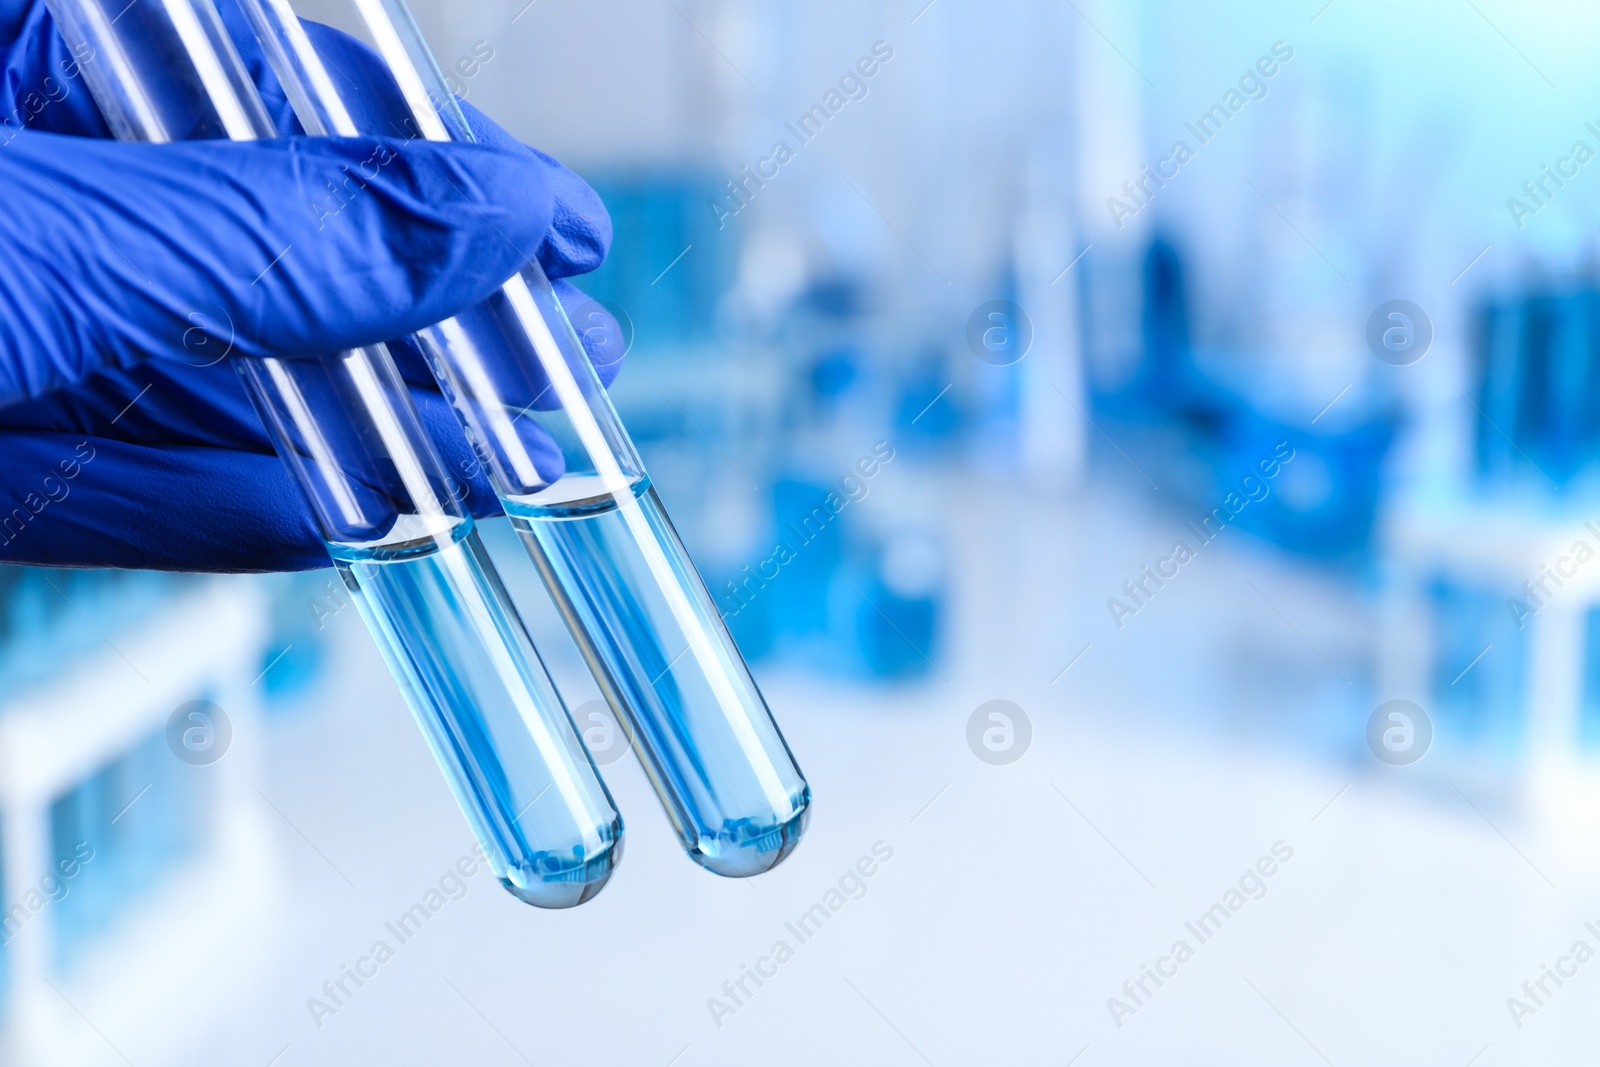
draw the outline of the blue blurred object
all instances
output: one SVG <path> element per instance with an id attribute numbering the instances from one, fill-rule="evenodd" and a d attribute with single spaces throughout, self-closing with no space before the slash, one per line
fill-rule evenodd
<path id="1" fill-rule="evenodd" d="M 860 280 L 841 274 L 835 274 L 817 280 L 807 288 L 800 301 L 801 310 L 824 319 L 849 320 L 861 317 L 869 309 L 865 285 Z"/>
<path id="2" fill-rule="evenodd" d="M 1475 351 L 1476 401 L 1481 417 L 1475 419 L 1476 470 L 1485 482 L 1525 481 L 1565 489 L 1582 475 L 1595 473 L 1600 451 L 1600 345 L 1600 293 L 1589 283 L 1537 288 L 1511 296 L 1485 299 L 1478 310 Z"/>
<path id="3" fill-rule="evenodd" d="M 893 417 L 896 439 L 922 443 L 924 447 L 934 447 L 936 442 L 947 442 L 964 426 L 958 398 L 953 395 L 954 380 L 946 365 L 946 353 L 938 347 L 929 347 L 918 353 L 900 384 L 898 397 L 894 402 Z"/>
<path id="4" fill-rule="evenodd" d="M 1500 754 L 1515 752 L 1524 741 L 1527 644 L 1506 610 L 1504 596 L 1492 590 L 1468 586 L 1440 575 L 1426 585 L 1433 639 L 1430 681 L 1433 698 L 1438 710 L 1436 730 L 1474 747 Z"/>
<path id="5" fill-rule="evenodd" d="M 170 597 L 199 580 L 197 575 L 169 572 L 30 567 L 0 564 L 0 684 L 13 691 L 59 676 L 62 661 L 103 645 L 107 640 L 160 610 Z"/>
<path id="6" fill-rule="evenodd" d="M 692 174 L 603 173 L 590 179 L 609 211 L 616 237 L 604 264 L 584 281 L 585 290 L 593 299 L 624 311 L 637 327 L 636 343 L 642 347 L 671 346 L 706 338 L 712 331 L 714 312 L 731 276 L 736 243 L 718 232 L 716 216 L 707 210 L 706 201 L 718 191 L 712 178 Z"/>
<path id="7" fill-rule="evenodd" d="M 1380 466 L 1395 436 L 1395 425 L 1389 420 L 1371 420 L 1339 433 L 1320 434 L 1241 411 L 1226 426 L 1220 464 L 1212 469 L 1219 479 L 1213 490 L 1213 499 L 1230 490 L 1282 441 L 1294 448 L 1294 459 L 1283 464 L 1267 498 L 1242 512 L 1238 525 L 1291 551 L 1321 558 L 1339 558 L 1366 551 L 1381 491 Z"/>
<path id="8" fill-rule="evenodd" d="M 840 345 L 832 348 L 820 354 L 812 364 L 810 375 L 812 389 L 816 396 L 823 399 L 830 399 L 840 396 L 856 381 L 861 354 L 853 345 Z"/>
<path id="9" fill-rule="evenodd" d="M 270 630 L 262 655 L 259 680 L 268 699 L 266 707 L 269 711 L 289 711 L 306 706 L 300 698 L 328 665 L 327 629 L 331 622 L 353 606 L 354 600 L 335 572 L 309 571 L 276 576 L 270 603 Z"/>
<path id="10" fill-rule="evenodd" d="M 784 652 L 826 667 L 829 673 L 850 672 L 883 679 L 913 678 L 931 669 L 944 591 L 945 560 L 933 537 L 904 529 L 882 538 L 851 519 L 851 504 L 832 487 L 797 479 L 782 479 L 772 490 L 773 516 L 778 544 L 762 559 L 721 582 L 719 599 L 730 627 L 748 657 Z M 841 510 L 829 508 L 830 495 Z"/>
<path id="11" fill-rule="evenodd" d="M 1582 656 L 1583 672 L 1579 710 L 1578 742 L 1586 748 L 1600 748 L 1600 607 L 1593 607 L 1585 613 L 1582 624 L 1583 630 Z"/>
<path id="12" fill-rule="evenodd" d="M 943 560 L 932 540 L 912 534 L 898 534 L 879 546 L 835 594 L 845 606 L 846 626 L 840 628 L 868 676 L 887 679 L 915 678 L 929 672 L 937 655 L 935 643 L 943 593 Z"/>
<path id="13" fill-rule="evenodd" d="M 1183 403 L 1193 385 L 1191 378 L 1193 372 L 1189 317 L 1182 262 L 1177 247 L 1164 236 L 1157 234 L 1148 246 L 1143 265 L 1144 298 L 1141 319 L 1144 358 L 1134 384 L 1144 401 L 1159 407 L 1172 407 Z"/>
<path id="14" fill-rule="evenodd" d="M 52 966 L 68 970 L 87 947 L 179 863 L 201 839 L 210 809 L 204 771 L 173 759 L 163 730 L 157 730 L 96 768 L 51 804 L 48 827 L 52 864 L 38 890 L 48 900 L 54 932 Z M 61 677 L 63 666 L 99 652 L 161 611 L 199 577 L 180 573 L 39 568 L 0 565 L 0 682 L 8 693 L 40 688 Z"/>
<path id="15" fill-rule="evenodd" d="M 1381 468 L 1401 424 L 1397 412 L 1387 409 L 1367 410 L 1334 426 L 1318 427 L 1287 422 L 1271 413 L 1246 382 L 1221 382 L 1198 365 L 1191 333 L 1183 254 L 1174 242 L 1158 235 L 1146 248 L 1142 270 L 1141 352 L 1139 366 L 1122 386 L 1090 389 L 1097 413 L 1115 425 L 1123 453 L 1115 462 L 1124 463 L 1131 452 L 1141 470 L 1198 516 L 1212 511 L 1284 443 L 1295 455 L 1271 484 L 1268 495 L 1240 512 L 1234 524 L 1293 552 L 1322 559 L 1355 559 L 1367 552 L 1382 487 Z"/>
<path id="16" fill-rule="evenodd" d="M 824 504 L 830 488 L 797 479 L 778 479 L 771 491 L 771 543 L 761 541 L 760 558 L 731 575 L 724 574 L 713 580 L 712 588 L 735 639 L 746 656 L 755 659 L 784 644 L 793 645 L 795 639 L 824 634 L 828 627 L 828 588 L 843 559 L 845 515 L 834 515 Z"/>
<path id="17" fill-rule="evenodd" d="M 831 488 L 796 480 L 780 480 L 772 491 L 774 518 L 780 538 L 792 546 L 796 555 L 773 585 L 772 610 L 781 633 L 801 635 L 825 632 L 828 626 L 828 589 L 844 558 L 846 533 L 850 520 L 846 511 L 834 517 L 824 502 Z"/>
<path id="18" fill-rule="evenodd" d="M 57 800 L 50 809 L 51 874 L 63 895 L 53 903 L 55 968 L 69 971 L 80 956 L 188 855 L 201 838 L 211 805 L 210 777 L 205 767 L 194 767 L 171 757 L 164 730 L 157 730 L 103 766 Z"/>

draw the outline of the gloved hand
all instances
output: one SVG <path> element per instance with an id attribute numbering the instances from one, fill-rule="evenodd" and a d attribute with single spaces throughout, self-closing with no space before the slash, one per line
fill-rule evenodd
<path id="1" fill-rule="evenodd" d="M 329 564 L 302 494 L 277 458 L 229 360 L 238 354 L 307 358 L 408 333 L 482 300 L 534 254 L 552 279 L 595 270 L 610 245 L 610 221 L 593 190 L 554 160 L 525 147 L 463 102 L 481 145 L 445 144 L 400 138 L 306 138 L 259 53 L 234 34 L 284 140 L 116 143 L 41 2 L 0 0 L 0 491 L 0 561 L 212 571 L 308 569 Z M 479 516 L 499 510 L 463 434 L 419 357 L 393 347 L 430 435 Z M 307 209 L 381 145 L 396 155 L 331 219 Z M 333 66 L 358 72 L 382 63 L 354 38 L 308 23 L 308 33 Z M 591 352 L 619 349 L 614 321 L 583 333 Z M 569 310 L 585 298 L 568 282 L 556 286 Z M 618 361 L 604 356 L 595 361 L 608 385 Z"/>

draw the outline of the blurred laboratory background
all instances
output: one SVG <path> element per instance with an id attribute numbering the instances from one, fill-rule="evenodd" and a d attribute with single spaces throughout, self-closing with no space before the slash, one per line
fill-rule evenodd
<path id="1" fill-rule="evenodd" d="M 526 908 L 469 865 L 471 837 L 378 655 L 332 572 L 232 577 L 0 568 L 0 1029 L 7 1064 L 244 1065 L 593 1062 L 668 1067 L 720 1064 L 1568 1064 L 1593 1058 L 1600 986 L 1600 806 L 1600 70 L 1600 9 L 1552 0 L 1254 0 L 1204 5 L 1155 0 L 813 0 L 415 0 L 416 15 L 458 93 L 586 178 L 610 207 L 616 240 L 572 315 L 581 331 L 616 316 L 627 361 L 612 394 L 815 791 L 810 834 L 785 865 L 753 881 L 718 880 L 683 858 L 632 754 L 600 757 L 628 826 L 627 856 L 599 898 L 568 913 Z M 616 727 L 503 519 L 484 532 L 588 741 L 609 751 Z"/>

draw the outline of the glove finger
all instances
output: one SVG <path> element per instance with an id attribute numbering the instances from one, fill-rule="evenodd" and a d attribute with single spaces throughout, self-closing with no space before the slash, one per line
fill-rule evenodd
<path id="1" fill-rule="evenodd" d="M 6 190 L 7 212 L 28 225 L 0 226 L 0 406 L 79 380 L 105 366 L 128 366 L 145 357 L 224 353 L 297 357 L 329 352 L 411 332 L 483 299 L 518 267 L 521 253 L 549 227 L 549 195 L 511 207 L 500 190 L 543 188 L 546 170 L 529 155 L 470 145 L 363 138 L 299 138 L 281 141 L 126 144 L 24 132 L 0 156 L 0 189 Z"/>
<path id="2" fill-rule="evenodd" d="M 138 443 L 109 438 L 26 430 L 1 435 L 9 462 L 0 469 L 0 496 L 10 510 L 0 512 L 0 561 L 22 564 L 214 572 L 296 571 L 329 566 L 330 558 L 302 493 L 276 454 L 199 446 Z M 473 472 L 457 480 L 457 486 L 467 488 L 477 518 L 500 513 L 498 503 L 474 465 Z M 468 461 L 471 449 L 460 438 L 461 461 Z"/>
<path id="3" fill-rule="evenodd" d="M 0 440 L 14 432 L 43 432 L 112 439 L 153 447 L 193 447 L 271 453 L 273 447 L 230 361 L 191 367 L 171 361 L 149 361 L 129 369 L 113 368 L 95 375 L 72 388 L 54 391 L 37 400 L 0 409 Z M 473 513 L 482 516 L 498 513 L 498 504 L 456 416 L 418 354 L 408 354 L 405 364 L 413 366 L 409 392 L 454 489 Z M 520 418 L 514 423 L 541 472 L 557 475 L 565 469 L 560 449 L 533 418 Z M 343 414 L 330 412 L 329 424 L 343 423 Z M 305 398 L 314 404 L 317 396 L 308 393 Z"/>
<path id="4" fill-rule="evenodd" d="M 9 463 L 0 466 L 0 497 L 11 509 L 0 516 L 0 558 L 8 562 L 63 566 L 94 566 L 234 572 L 307 569 L 328 565 L 329 558 L 313 527 L 306 503 L 281 462 L 274 455 L 181 445 L 151 447 L 108 438 L 33 431 L 3 435 Z"/>
<path id="5" fill-rule="evenodd" d="M 0 560 L 59 565 L 85 565 L 221 571 L 302 569 L 326 565 L 327 558 L 304 498 L 274 454 L 236 374 L 228 364 L 179 369 L 153 361 L 127 371 L 114 369 L 36 401 L 0 410 L 0 445 L 9 460 L 0 474 L 0 498 L 18 513 L 0 513 Z M 485 473 L 447 403 L 431 382 L 411 393 L 426 434 L 434 444 L 449 485 L 475 517 L 484 518 L 501 512 Z M 560 447 L 530 418 L 516 424 L 540 471 L 562 472 Z M 19 537 L 35 518 L 52 520 L 39 526 L 44 536 Z M 94 479 L 78 477 L 99 462 Z"/>
<path id="6" fill-rule="evenodd" d="M 40 398 L 0 408 L 0 435 L 18 432 L 45 432 L 123 440 L 133 443 L 182 445 L 266 452 L 272 448 L 231 363 L 225 360 L 211 366 L 188 368 L 174 361 L 149 361 L 130 368 L 108 368 L 68 388 L 50 391 Z"/>
<path id="7" fill-rule="evenodd" d="M 537 257 L 547 276 L 554 280 L 589 273 L 599 268 L 607 256 L 613 235 L 611 218 L 599 196 L 587 182 L 549 155 L 524 145 L 473 105 L 461 99 L 460 106 L 480 143 L 509 150 L 519 148 L 532 154 L 547 166 L 555 207 L 551 226 L 538 248 Z"/>

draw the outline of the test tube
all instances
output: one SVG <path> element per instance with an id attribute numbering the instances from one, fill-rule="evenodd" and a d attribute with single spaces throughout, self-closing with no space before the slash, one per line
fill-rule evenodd
<path id="1" fill-rule="evenodd" d="M 466 513 L 460 505 L 388 351 L 370 345 L 320 359 L 234 358 L 234 363 L 277 450 L 306 495 L 337 569 L 357 604 L 496 876 L 513 895 L 535 906 L 557 908 L 579 905 L 603 888 L 621 853 L 623 825 Z M 82 56 L 85 79 L 118 138 L 162 142 L 180 137 L 249 139 L 277 134 L 210 0 L 164 0 L 160 5 L 119 0 L 46 0 L 61 35 Z"/>
<path id="2" fill-rule="evenodd" d="M 706 869 L 732 878 L 759 874 L 781 862 L 799 842 L 809 818 L 810 790 L 741 655 L 662 506 L 631 441 L 539 263 L 532 259 L 489 300 L 415 335 L 488 472 L 489 479 L 607 700 L 627 722 L 631 741 L 687 853 Z M 432 140 L 473 141 L 474 135 L 402 0 L 349 0 L 355 19 L 383 61 L 388 78 L 352 80 L 348 70 L 330 74 L 286 0 L 240 0 L 307 132 L 329 135 L 396 131 L 359 130 L 354 114 L 400 116 L 399 128 Z M 532 446 L 516 423 L 531 418 L 560 446 L 560 457 Z"/>

